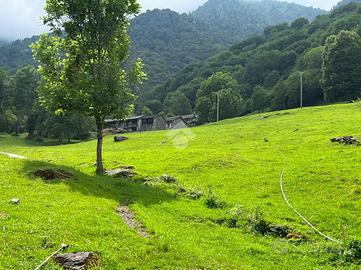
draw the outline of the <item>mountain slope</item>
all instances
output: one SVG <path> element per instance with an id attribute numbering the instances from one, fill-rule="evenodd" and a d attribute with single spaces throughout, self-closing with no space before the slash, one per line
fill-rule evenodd
<path id="1" fill-rule="evenodd" d="M 354 3 L 361 3 L 361 0 L 343 0 L 339 2 L 336 6 L 336 8 L 347 5 L 347 4 Z"/>
<path id="2" fill-rule="evenodd" d="M 216 53 L 222 48 L 251 35 L 261 32 L 265 26 L 282 21 L 288 22 L 299 16 L 309 17 L 311 19 L 324 11 L 312 9 L 283 2 L 237 2 L 230 0 L 221 1 L 211 0 L 190 15 L 181 14 L 168 10 L 155 10 L 141 14 L 132 20 L 130 31 L 133 46 L 131 59 L 141 57 L 146 64 L 145 68 L 148 74 L 149 79 L 142 88 L 140 94 L 148 91 L 166 80 L 192 62 L 201 61 Z M 0 65 L 11 71 L 28 64 L 34 64 L 28 45 L 36 39 L 32 38 L 17 42 L 0 48 Z M 278 18 L 272 19 L 276 13 Z M 214 19 L 214 24 L 210 22 Z"/>
<path id="3" fill-rule="evenodd" d="M 8 43 L 8 41 L 4 39 L 1 39 L 0 37 L 0 47 Z"/>
<path id="4" fill-rule="evenodd" d="M 239 118 L 192 129 L 171 138 L 168 131 L 128 134 L 129 140 L 116 145 L 111 136 L 104 139 L 105 165 L 109 168 L 134 165 L 139 176 L 135 180 L 94 175 L 94 161 L 95 141 L 84 143 L 50 147 L 15 137 L 0 137 L 0 150 L 27 156 L 30 160 L 16 160 L 0 155 L 0 220 L 2 240 L 6 244 L 1 247 L 0 270 L 33 269 L 64 242 L 71 245 L 69 252 L 92 251 L 101 256 L 99 270 L 122 269 L 277 269 L 359 269 L 359 242 L 355 241 L 348 245 L 352 239 L 361 239 L 360 224 L 361 190 L 359 161 L 361 153 L 358 147 L 331 144 L 330 138 L 341 135 L 353 135 L 361 138 L 360 126 L 361 114 L 356 106 L 350 104 L 312 108 Z M 127 203 L 137 219 L 151 234 L 151 238 L 144 239 L 126 225 L 116 211 L 121 203 Z M 316 234 L 288 207 L 281 194 L 279 185 L 280 175 L 284 170 L 284 189 L 291 204 L 323 232 L 343 242 L 343 244 L 333 243 Z M 44 180 L 34 176 L 34 171 L 45 168 L 60 169 L 76 175 L 70 179 Z M 281 238 L 277 233 L 286 229 L 306 238 L 302 240 Z M 177 178 L 178 183 L 165 183 L 156 178 L 166 173 Z M 190 131 L 194 135 L 185 149 L 176 148 Z M 261 230 L 270 224 L 274 225 L 275 235 L 263 235 Z M 21 205 L 13 205 L 8 202 L 15 196 L 21 200 Z M 208 208 L 219 201 L 223 202 L 223 208 Z M 50 263 L 45 269 L 54 270 L 59 268 Z M 203 196 L 199 199 L 190 199 L 200 191 Z M 192 192 L 189 196 L 181 190 Z"/>
<path id="5" fill-rule="evenodd" d="M 34 61 L 32 56 L 32 52 L 29 46 L 37 40 L 39 36 L 35 36 L 22 40 L 18 40 L 8 44 L 3 45 L 0 49 L 0 67 L 2 67 L 9 71 L 14 71 L 18 68 L 28 65 L 35 65 L 35 61 Z"/>
<path id="6" fill-rule="evenodd" d="M 201 61 L 218 51 L 223 47 L 221 42 L 217 42 L 215 36 L 206 31 L 202 24 L 198 23 L 192 18 L 184 14 L 179 14 L 170 10 L 161 10 L 158 9 L 141 14 L 133 19 L 129 32 L 132 42 L 132 47 L 131 51 L 132 59 L 141 57 L 145 64 L 145 69 L 149 79 L 142 88 L 146 89 L 157 84 L 161 83 L 172 75 L 178 72 L 185 66 L 193 61 Z"/>
<path id="7" fill-rule="evenodd" d="M 218 38 L 228 45 L 232 45 L 237 42 L 252 35 L 261 33 L 266 26 L 274 25 L 285 22 L 290 22 L 301 16 L 309 20 L 313 20 L 317 16 L 327 13 L 322 10 L 286 2 L 265 0 L 259 1 L 227 0 L 209 0 L 190 15 L 205 24 L 208 30 L 216 34 Z"/>
<path id="8" fill-rule="evenodd" d="M 361 5 L 351 4 L 334 10 L 330 14 L 317 17 L 314 21 L 310 23 L 303 19 L 297 19 L 291 24 L 282 24 L 266 28 L 263 34 L 245 40 L 238 44 L 211 57 L 202 63 L 187 66 L 184 70 L 166 82 L 160 87 L 154 89 L 147 95 L 148 99 L 156 99 L 165 100 L 167 96 L 175 92 L 180 92 L 185 94 L 193 105 L 196 103 L 196 95 L 200 85 L 216 72 L 228 72 L 238 81 L 238 89 L 245 103 L 239 113 L 248 113 L 256 110 L 253 105 L 252 95 L 256 86 L 262 86 L 266 92 L 264 96 L 267 105 L 262 109 L 284 109 L 299 106 L 299 70 L 305 71 L 304 105 L 314 105 L 324 102 L 323 91 L 320 84 L 323 46 L 328 36 L 336 34 L 343 30 L 352 30 L 361 34 L 360 26 L 361 16 L 359 12 Z"/>

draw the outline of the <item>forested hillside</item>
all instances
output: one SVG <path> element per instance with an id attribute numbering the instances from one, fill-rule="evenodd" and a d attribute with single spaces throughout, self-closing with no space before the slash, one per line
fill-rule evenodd
<path id="1" fill-rule="evenodd" d="M 265 27 L 295 20 L 296 18 L 303 17 L 313 21 L 316 16 L 327 13 L 322 10 L 286 2 L 265 0 L 258 1 L 228 0 L 209 0 L 190 15 L 205 24 L 209 31 L 216 34 L 217 38 L 224 44 L 233 45 L 243 39 L 255 34 L 262 33 Z"/>
<path id="2" fill-rule="evenodd" d="M 131 59 L 141 57 L 145 64 L 145 69 L 148 74 L 148 79 L 139 91 L 140 98 L 139 103 L 144 104 L 143 93 L 163 83 L 173 75 L 181 71 L 187 64 L 199 62 L 230 46 L 244 38 L 263 31 L 265 26 L 283 22 L 289 22 L 300 16 L 311 19 L 324 12 L 318 9 L 309 8 L 298 5 L 277 1 L 247 2 L 232 0 L 211 0 L 192 14 L 181 14 L 168 10 L 154 10 L 141 14 L 133 19 L 130 28 L 130 36 L 133 43 Z M 0 47 L 0 66 L 11 72 L 15 72 L 17 68 L 27 65 L 35 65 L 28 45 L 35 41 L 37 37 L 30 38 Z M 143 105 L 137 107 L 141 109 Z"/>
<path id="3" fill-rule="evenodd" d="M 200 64 L 189 65 L 182 72 L 148 94 L 148 100 L 156 99 L 163 101 L 163 110 L 167 113 L 179 113 L 172 109 L 172 104 L 179 104 L 180 96 L 184 104 L 189 103 L 203 118 L 203 122 L 214 121 L 216 115 L 215 106 L 218 93 L 221 97 L 221 116 L 225 118 L 237 116 L 251 112 L 291 108 L 298 106 L 300 102 L 299 92 L 300 86 L 300 78 L 299 71 L 303 71 L 304 91 L 304 105 L 316 105 L 324 102 L 345 101 L 355 99 L 360 96 L 361 83 L 359 79 L 361 72 L 361 40 L 359 35 L 361 31 L 361 5 L 351 4 L 334 10 L 328 15 L 320 16 L 312 23 L 305 19 L 298 19 L 290 24 L 286 23 L 266 28 L 263 34 L 248 39 L 230 48 L 219 53 Z"/>
<path id="4" fill-rule="evenodd" d="M 148 76 L 149 80 L 145 82 L 143 89 L 150 87 L 163 82 L 172 75 L 180 71 L 185 66 L 193 61 L 200 61 L 205 59 L 224 48 L 222 42 L 216 40 L 215 35 L 207 31 L 202 24 L 195 21 L 192 17 L 169 10 L 162 10 L 156 9 L 142 14 L 132 20 L 132 24 L 129 32 L 132 43 L 132 50 L 131 54 L 132 58 L 142 58 L 145 64 L 145 70 Z"/>
<path id="5" fill-rule="evenodd" d="M 16 70 L 18 68 L 28 65 L 35 65 L 35 61 L 34 61 L 32 56 L 32 52 L 29 46 L 31 44 L 37 40 L 39 36 L 35 36 L 22 40 L 18 40 L 11 43 L 3 45 L 0 49 L 0 66 L 11 72 Z"/>
<path id="6" fill-rule="evenodd" d="M 4 39 L 0 38 L 0 46 L 2 46 L 8 42 Z"/>
<path id="7" fill-rule="evenodd" d="M 351 3 L 361 3 L 361 0 L 343 0 L 339 2 L 336 7 L 340 7 Z"/>

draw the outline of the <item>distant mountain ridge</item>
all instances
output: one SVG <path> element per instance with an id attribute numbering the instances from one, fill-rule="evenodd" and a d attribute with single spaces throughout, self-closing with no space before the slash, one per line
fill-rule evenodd
<path id="1" fill-rule="evenodd" d="M 344 6 L 351 3 L 361 3 L 361 0 L 343 0 L 339 2 L 336 6 L 336 8 Z"/>
<path id="2" fill-rule="evenodd" d="M 319 15 L 327 13 L 323 10 L 282 1 L 268 0 L 253 1 L 249 0 L 210 0 L 190 14 L 191 16 L 205 24 L 206 28 L 210 31 L 216 33 L 217 37 L 225 44 L 232 45 L 241 40 L 255 34 L 262 33 L 265 27 L 295 20 L 296 18 L 303 17 L 311 21 Z"/>
<path id="3" fill-rule="evenodd" d="M 318 15 L 325 13 L 325 11 L 285 2 L 263 0 L 259 1 L 217 0 L 210 0 L 191 14 L 182 14 L 169 10 L 154 10 L 143 13 L 133 19 L 129 31 L 132 42 L 131 55 L 130 60 L 141 57 L 145 64 L 145 69 L 149 78 L 139 90 L 138 95 L 143 98 L 143 93 L 150 91 L 182 70 L 188 64 L 201 62 L 225 48 L 230 46 L 250 36 L 262 33 L 265 27 L 282 22 L 290 22 L 299 17 L 305 17 L 312 20 Z M 0 65 L 9 71 L 13 71 L 22 66 L 35 64 L 29 45 L 37 40 L 36 36 L 0 47 Z"/>
<path id="4" fill-rule="evenodd" d="M 361 20 L 361 4 L 349 4 L 332 10 L 328 15 L 319 16 L 311 23 L 302 17 L 289 24 L 285 23 L 265 28 L 262 34 L 247 39 L 199 63 L 186 66 L 183 71 L 173 76 L 162 85 L 146 93 L 148 100 L 160 100 L 169 113 L 175 113 L 168 104 L 168 100 L 175 96 L 186 96 L 194 110 L 197 106 L 199 89 L 216 73 L 222 72 L 237 81 L 237 88 L 243 101 L 242 115 L 260 110 L 253 105 L 262 98 L 265 104 L 263 109 L 280 110 L 299 106 L 299 71 L 304 71 L 304 93 L 303 100 L 306 107 L 320 104 L 326 101 L 323 88 L 320 83 L 323 63 L 322 57 L 325 41 L 330 35 L 336 35 L 343 30 L 353 31 L 361 36 L 360 24 Z"/>
<path id="5" fill-rule="evenodd" d="M 0 46 L 4 46 L 3 45 L 8 43 L 8 41 L 4 39 L 0 38 Z"/>

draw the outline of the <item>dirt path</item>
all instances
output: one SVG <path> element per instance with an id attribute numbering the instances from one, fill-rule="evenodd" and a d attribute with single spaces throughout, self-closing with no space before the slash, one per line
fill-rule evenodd
<path id="1" fill-rule="evenodd" d="M 127 226 L 132 229 L 136 231 L 138 235 L 144 238 L 150 238 L 151 236 L 144 226 L 140 221 L 136 220 L 134 213 L 126 206 L 120 206 L 117 210 L 118 215 L 119 215 Z"/>
<path id="2" fill-rule="evenodd" d="M 4 152 L 0 152 L 1 155 L 4 155 L 11 158 L 16 159 L 27 159 L 27 157 L 22 156 L 11 153 Z"/>

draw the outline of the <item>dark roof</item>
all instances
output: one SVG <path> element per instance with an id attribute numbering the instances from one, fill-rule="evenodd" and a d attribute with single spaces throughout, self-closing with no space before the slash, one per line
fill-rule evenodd
<path id="1" fill-rule="evenodd" d="M 185 122 L 185 121 L 182 116 L 176 116 L 172 117 L 167 117 L 166 120 L 168 122 L 172 122 L 178 119 L 180 119 Z"/>
<path id="2" fill-rule="evenodd" d="M 143 119 L 154 119 L 159 117 L 161 116 L 147 116 L 141 115 L 139 116 L 134 116 L 124 119 L 126 120 L 116 119 L 106 119 L 105 122 L 108 123 L 122 121 L 129 121 Z"/>
<path id="3" fill-rule="evenodd" d="M 194 114 L 189 114 L 188 115 L 184 115 L 181 117 L 185 119 L 186 118 L 194 118 L 197 116 Z"/>
<path id="4" fill-rule="evenodd" d="M 136 120 L 141 119 L 145 116 L 132 116 L 134 117 L 130 117 L 125 120 Z"/>

